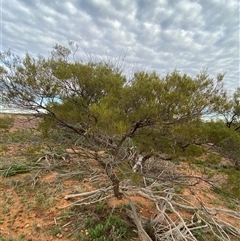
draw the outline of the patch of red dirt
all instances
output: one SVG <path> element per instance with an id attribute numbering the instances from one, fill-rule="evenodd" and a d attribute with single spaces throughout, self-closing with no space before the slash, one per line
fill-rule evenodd
<path id="1" fill-rule="evenodd" d="M 50 173 L 46 175 L 41 178 L 42 181 L 50 183 L 56 180 L 58 172 L 57 174 L 57 172 L 54 172 Z"/>
<path id="2" fill-rule="evenodd" d="M 186 163 L 182 163 L 179 167 L 180 173 L 188 176 L 192 176 L 199 177 L 198 182 L 196 182 L 197 178 L 191 182 L 196 184 L 188 188 L 184 188 L 182 195 L 188 202 L 197 207 L 202 207 L 202 204 L 208 208 L 213 209 L 217 209 L 234 211 L 226 207 L 226 200 L 220 199 L 219 195 L 213 192 L 213 186 L 221 186 L 226 180 L 227 176 L 222 173 L 215 173 L 212 179 L 210 180 L 202 174 L 202 171 L 198 167 L 194 166 L 194 170 Z M 220 214 L 216 211 L 212 211 L 216 215 L 222 218 L 222 220 L 226 222 L 231 224 L 240 229 L 240 222 L 226 214 Z M 231 165 L 230 161 L 223 158 L 222 159 L 221 163 L 225 163 L 227 165 Z M 240 211 L 240 204 L 238 204 L 235 209 Z M 210 182 L 205 182 L 204 180 L 208 180 Z"/>
<path id="3" fill-rule="evenodd" d="M 129 197 L 139 211 L 140 215 L 146 218 L 150 218 L 154 213 L 155 212 L 155 208 L 154 203 L 147 199 L 143 197 L 139 196 L 131 196 L 133 197 Z M 123 205 L 127 205 L 129 204 L 129 200 L 125 198 L 121 199 L 111 198 L 107 202 L 110 207 L 115 208 L 113 207 L 118 207 Z"/>
<path id="4" fill-rule="evenodd" d="M 19 115 L 14 118 L 14 121 L 12 126 L 9 131 L 12 132 L 21 130 L 30 129 L 36 129 L 41 120 L 40 118 L 37 118 L 29 116 Z"/>

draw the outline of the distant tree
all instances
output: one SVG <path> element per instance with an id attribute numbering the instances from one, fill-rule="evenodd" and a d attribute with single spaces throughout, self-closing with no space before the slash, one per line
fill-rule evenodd
<path id="1" fill-rule="evenodd" d="M 208 142 L 214 143 L 215 147 L 219 153 L 220 153 L 224 156 L 231 159 L 235 165 L 236 170 L 240 170 L 240 148 L 239 150 L 240 142 L 240 137 L 239 133 L 235 131 L 235 129 L 227 127 L 225 122 L 223 121 L 212 121 L 204 124 L 204 128 L 201 129 L 205 132 L 205 137 Z"/>
<path id="2" fill-rule="evenodd" d="M 223 106 L 223 108 L 220 113 L 224 116 L 226 124 L 228 128 L 232 128 L 236 131 L 239 131 L 240 129 L 240 86 L 234 93 L 232 98 Z"/>
<path id="3" fill-rule="evenodd" d="M 49 58 L 41 56 L 35 58 L 27 53 L 23 59 L 9 52 L 1 53 L 0 58 L 2 64 L 0 68 L 0 84 L 4 102 L 43 115 L 44 121 L 42 125 L 45 134 L 49 134 L 53 127 L 64 133 L 81 138 L 82 144 L 92 148 L 96 153 L 96 158 L 105 169 L 114 186 L 114 195 L 120 199 L 119 183 L 120 181 L 114 169 L 126 159 L 128 149 L 134 147 L 141 155 L 143 160 L 150 157 L 152 153 L 167 151 L 171 152 L 171 147 L 177 137 L 177 130 L 194 129 L 198 120 L 203 116 L 218 110 L 226 96 L 222 82 L 224 75 L 219 74 L 216 79 L 210 78 L 206 70 L 202 71 L 195 77 L 180 73 L 176 70 L 164 77 L 160 77 L 156 72 L 149 73 L 145 72 L 136 72 L 131 81 L 116 67 L 106 62 L 92 62 L 85 63 L 72 59 L 73 50 L 56 44 Z M 97 154 L 100 149 L 109 154 L 109 160 L 101 159 Z M 185 142 L 182 136 L 178 142 Z"/>

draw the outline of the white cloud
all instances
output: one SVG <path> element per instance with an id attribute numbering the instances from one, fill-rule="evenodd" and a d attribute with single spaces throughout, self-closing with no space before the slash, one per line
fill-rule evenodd
<path id="1" fill-rule="evenodd" d="M 129 68 L 138 66 L 138 68 L 155 69 L 161 73 L 167 73 L 177 68 L 192 75 L 197 74 L 203 67 L 207 67 L 212 75 L 222 71 L 226 71 L 226 84 L 229 91 L 233 91 L 239 84 L 239 0 L 184 0 L 180 1 L 172 0 L 126 0 L 118 1 L 80 0 L 56 1 L 43 0 L 39 1 L 27 0 L 22 1 L 12 0 L 2 0 L 2 50 L 10 48 L 18 54 L 23 55 L 27 49 L 32 54 L 48 54 L 55 42 L 64 45 L 70 40 L 76 41 L 79 45 L 80 54 L 87 53 L 99 56 L 115 57 L 119 53 L 127 53 L 125 60 Z"/>
<path id="2" fill-rule="evenodd" d="M 77 12 L 77 10 L 74 5 L 70 2 L 66 2 L 64 5 L 66 6 L 66 8 L 70 14 L 76 14 Z"/>

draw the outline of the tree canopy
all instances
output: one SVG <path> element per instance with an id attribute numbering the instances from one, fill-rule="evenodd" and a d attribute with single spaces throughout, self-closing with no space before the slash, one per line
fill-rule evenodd
<path id="1" fill-rule="evenodd" d="M 144 195 L 156 202 L 158 213 L 154 221 L 159 230 L 158 237 L 165 235 L 167 240 L 175 235 L 177 241 L 180 236 L 184 240 L 197 240 L 193 233 L 179 213 L 173 208 L 172 204 L 177 204 L 169 182 L 174 183 L 176 175 L 172 173 L 169 177 L 162 168 L 158 169 L 163 163 L 157 162 L 153 157 L 158 157 L 166 162 L 183 153 L 200 154 L 207 143 L 214 145 L 215 150 L 234 160 L 237 168 L 240 168 L 240 154 L 239 150 L 240 140 L 239 130 L 240 126 L 240 89 L 238 89 L 231 98 L 227 95 L 223 85 L 224 74 L 219 74 L 213 79 L 206 70 L 202 70 L 195 77 L 175 70 L 165 76 L 160 76 L 156 71 L 136 71 L 130 79 L 115 65 L 108 62 L 91 60 L 87 62 L 77 61 L 75 55 L 77 48 L 72 42 L 69 48 L 59 45 L 54 46 L 53 50 L 48 57 L 39 56 L 33 57 L 28 53 L 22 58 L 9 51 L 0 54 L 0 86 L 3 103 L 26 110 L 41 117 L 40 129 L 44 138 L 52 138 L 62 143 L 66 141 L 85 148 L 105 171 L 107 177 L 111 183 L 111 188 L 115 197 L 120 199 L 123 194 L 119 184 L 126 178 L 137 183 L 143 179 L 145 190 Z M 209 227 L 214 236 L 228 237 L 220 240 L 230 240 L 224 229 L 213 218 L 213 222 L 204 222 L 202 228 Z M 204 207 L 198 208 L 180 203 L 178 207 L 195 211 L 191 224 L 194 231 L 200 223 L 194 219 L 203 220 L 198 213 L 202 209 L 205 214 L 210 215 L 210 211 Z M 142 240 L 149 240 L 143 230 L 133 205 L 130 200 L 138 230 L 143 236 Z M 166 214 L 168 205 L 180 219 L 179 224 Z M 218 113 L 224 116 L 224 120 L 210 121 L 213 113 Z M 134 185 L 127 190 L 135 190 L 136 194 L 139 190 Z M 202 177 L 194 177 L 195 186 Z M 212 163 L 216 164 L 216 156 L 212 155 Z M 163 191 L 155 191 L 163 187 L 167 188 Z M 232 231 L 234 237 L 238 235 L 237 231 Z M 103 191 L 98 189 L 96 193 L 100 193 L 100 197 Z M 89 201 L 93 192 L 89 192 Z M 144 164 L 149 160 L 149 166 Z M 174 232 L 179 225 L 179 230 Z M 157 186 L 152 185 L 153 181 Z M 161 211 L 159 207 L 161 202 Z"/>
<path id="2" fill-rule="evenodd" d="M 20 108 L 28 109 L 32 111 L 42 112 L 50 115 L 59 123 L 81 135 L 90 134 L 101 131 L 109 135 L 119 135 L 123 138 L 130 137 L 139 129 L 147 127 L 160 131 L 171 125 L 177 125 L 201 118 L 204 114 L 208 114 L 217 110 L 225 97 L 225 93 L 222 87 L 223 75 L 219 74 L 216 79 L 210 78 L 206 70 L 201 71 L 195 78 L 186 74 L 182 74 L 176 70 L 164 77 L 160 77 L 156 72 L 136 72 L 130 82 L 120 70 L 105 62 L 93 62 L 83 63 L 70 58 L 71 50 L 57 44 L 48 59 L 41 56 L 34 58 L 27 53 L 24 58 L 17 57 L 9 51 L 1 54 L 1 85 L 4 102 L 13 104 Z"/>
<path id="3" fill-rule="evenodd" d="M 181 73 L 175 70 L 164 77 L 160 76 L 155 72 L 137 71 L 130 80 L 125 76 L 123 71 L 111 64 L 103 61 L 98 62 L 91 61 L 84 63 L 74 58 L 77 47 L 70 43 L 70 49 L 57 44 L 48 57 L 39 56 L 34 57 L 27 53 L 22 59 L 9 51 L 1 54 L 0 58 L 2 63 L 0 71 L 1 75 L 0 83 L 2 91 L 2 97 L 5 103 L 12 104 L 20 108 L 45 114 L 46 126 L 57 125 L 85 138 L 90 138 L 95 141 L 99 139 L 99 135 L 104 135 L 107 139 L 107 144 L 111 143 L 110 149 L 119 148 L 128 137 L 134 140 L 136 146 L 142 147 L 146 151 L 154 150 L 160 151 L 161 145 L 157 144 L 163 136 L 174 132 L 171 128 L 176 130 L 182 126 L 193 124 L 204 116 L 227 108 L 226 93 L 223 87 L 224 74 L 218 74 L 215 78 L 211 78 L 206 70 L 202 70 L 196 77 Z M 238 111 L 238 93 L 237 91 L 230 105 L 234 114 L 231 122 L 235 122 Z"/>
<path id="4" fill-rule="evenodd" d="M 0 70 L 0 82 L 3 102 L 38 113 L 44 116 L 43 130 L 47 133 L 53 126 L 84 139 L 97 149 L 104 149 L 113 155 L 116 162 L 121 148 L 125 147 L 129 141 L 138 149 L 139 153 L 149 154 L 155 152 L 171 150 L 174 145 L 182 148 L 187 145 L 203 140 L 208 141 L 199 128 L 201 124 L 201 118 L 212 113 L 220 112 L 225 108 L 233 113 L 231 122 L 235 123 L 239 105 L 239 89 L 235 94 L 233 100 L 227 105 L 227 96 L 223 86 L 224 74 L 218 74 L 215 78 L 211 78 L 206 70 L 202 70 L 197 76 L 193 77 L 185 73 L 183 74 L 176 70 L 162 77 L 155 72 L 137 71 L 129 80 L 122 70 L 107 62 L 90 61 L 85 63 L 74 58 L 76 48 L 71 44 L 71 49 L 57 44 L 48 57 L 39 56 L 34 57 L 27 53 L 22 59 L 9 51 L 1 54 L 0 59 L 2 63 Z"/>

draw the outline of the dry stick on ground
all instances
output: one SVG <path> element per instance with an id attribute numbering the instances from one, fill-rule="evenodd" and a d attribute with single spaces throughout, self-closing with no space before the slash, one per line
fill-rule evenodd
<path id="1" fill-rule="evenodd" d="M 179 237 L 186 241 L 193 240 L 198 240 L 194 237 L 192 232 L 196 232 L 196 230 L 207 229 L 211 230 L 213 234 L 222 240 L 231 240 L 231 239 L 225 230 L 228 229 L 230 234 L 238 238 L 240 234 L 240 229 L 220 219 L 220 217 L 216 215 L 212 215 L 211 211 L 218 211 L 218 213 L 229 214 L 231 218 L 239 219 L 239 213 L 230 210 L 226 210 L 204 207 L 202 205 L 199 207 L 182 205 L 182 204 L 172 200 L 174 193 L 170 194 L 165 197 L 154 195 L 152 191 L 147 188 L 135 188 L 135 191 L 132 187 L 129 192 L 133 195 L 139 195 L 154 202 L 158 211 L 157 216 L 153 220 L 152 224 L 155 230 L 156 240 L 179 240 Z M 187 223 L 183 218 L 181 213 L 174 207 L 179 207 L 184 210 L 189 211 L 189 210 L 194 211 L 193 216 L 198 216 L 198 220 L 194 222 Z M 168 206 L 171 211 L 177 218 L 177 223 L 171 216 L 167 214 L 167 210 L 166 206 Z M 203 224 L 200 227 L 199 224 Z M 217 229 L 217 232 L 214 230 Z"/>
<path id="2" fill-rule="evenodd" d="M 80 200 L 77 200 L 77 201 L 65 206 L 59 207 L 57 208 L 62 209 L 63 209 L 74 206 L 78 206 L 89 205 L 101 202 L 106 200 L 109 199 L 115 195 L 111 194 L 106 196 L 102 196 L 102 193 L 97 193 L 95 194 L 94 194 L 90 196 Z"/>
<path id="3" fill-rule="evenodd" d="M 226 240 L 230 241 L 231 239 L 230 235 L 237 238 L 240 234 L 240 230 L 232 225 L 222 220 L 216 213 L 227 215 L 232 218 L 240 219 L 240 214 L 231 210 L 220 209 L 216 208 L 208 208 L 201 201 L 199 206 L 193 205 L 182 197 L 177 201 L 172 199 L 176 196 L 182 196 L 175 193 L 173 188 L 167 188 L 160 180 L 155 180 L 154 185 L 150 185 L 144 188 L 129 185 L 125 185 L 122 189 L 123 193 L 129 197 L 135 195 L 141 196 L 151 201 L 155 204 L 158 213 L 151 221 L 153 229 L 155 230 L 155 234 L 156 240 L 176 240 L 197 241 L 193 234 L 195 232 L 204 230 L 210 230 L 213 235 L 218 237 L 221 240 Z M 65 199 L 80 197 L 85 197 L 62 208 L 77 205 L 88 205 L 102 201 L 114 196 L 112 186 L 107 188 L 78 194 L 74 194 L 66 196 Z M 130 201 L 133 212 L 132 216 L 137 226 L 138 224 L 139 235 L 144 237 L 144 233 L 142 229 L 140 218 L 136 215 L 136 211 L 132 206 Z M 194 212 L 191 219 L 187 221 L 185 221 L 181 212 L 177 209 Z M 165 187 L 163 191 L 156 191 L 156 186 Z M 168 210 L 171 210 L 172 214 L 168 214 Z M 147 240 L 146 237 L 141 240 Z M 228 232 L 224 231 L 228 229 Z M 174 219 L 172 215 L 174 215 Z"/>
<path id="4" fill-rule="evenodd" d="M 192 240 L 197 241 L 189 229 L 188 226 L 179 212 L 177 212 L 171 203 L 171 201 L 173 194 L 168 192 L 167 197 L 157 197 L 153 195 L 147 190 L 142 189 L 142 190 L 137 192 L 137 194 L 142 196 L 148 199 L 154 200 L 154 202 L 159 213 L 157 215 L 152 221 L 152 225 L 154 230 L 155 230 L 155 236 L 157 240 L 180 240 L 178 239 L 187 240 Z M 167 213 L 167 206 L 169 206 L 170 210 L 176 215 L 178 219 L 176 220 L 179 222 L 174 221 Z M 160 208 L 158 204 L 160 202 L 161 206 Z"/>
<path id="5" fill-rule="evenodd" d="M 216 215 L 212 214 L 213 211 L 219 213 L 228 214 L 235 218 L 240 219 L 240 214 L 234 211 L 214 208 L 202 207 L 203 204 L 198 207 L 193 205 L 185 205 L 176 201 L 172 200 L 175 195 L 174 190 L 172 189 L 165 190 L 165 196 L 163 196 L 164 192 L 159 192 L 162 196 L 148 187 L 144 188 L 140 188 L 131 186 L 125 186 L 123 192 L 129 201 L 132 209 L 132 215 L 130 215 L 133 219 L 138 229 L 138 233 L 141 240 L 152 240 L 143 229 L 140 219 L 137 214 L 135 207 L 129 197 L 133 195 L 139 195 L 151 201 L 155 204 L 158 213 L 151 221 L 153 230 L 154 228 L 156 240 L 166 241 L 169 240 L 177 241 L 181 240 L 190 241 L 197 241 L 193 234 L 194 232 L 204 230 L 211 230 L 211 232 L 221 240 L 231 241 L 230 233 L 234 237 L 238 237 L 240 234 L 240 230 L 232 225 L 222 220 Z M 113 192 L 111 185 L 107 189 L 100 189 L 93 191 L 76 194 L 67 195 L 65 199 L 80 197 L 85 197 L 62 208 L 65 208 L 76 205 L 88 205 L 108 199 L 115 195 L 107 193 Z M 175 208 L 180 208 L 181 210 L 194 211 L 192 218 L 187 221 L 185 221 L 180 211 Z M 168 210 L 171 210 L 172 215 L 168 214 Z M 228 233 L 225 231 L 228 230 Z"/>
<path id="6" fill-rule="evenodd" d="M 239 213 L 235 211 L 217 208 L 209 208 L 205 206 L 204 207 L 200 206 L 200 207 L 186 205 L 172 201 L 173 205 L 185 210 L 189 211 L 193 211 L 199 216 L 200 213 L 209 219 L 212 221 L 206 221 L 206 218 L 204 220 L 201 216 L 201 220 L 208 224 L 208 228 L 209 227 L 213 225 L 217 227 L 220 227 L 220 233 L 226 233 L 224 229 L 228 229 L 228 230 L 232 235 L 236 236 L 240 236 L 240 229 L 221 219 L 219 215 L 224 214 L 222 215 L 227 215 L 227 217 L 229 217 L 240 222 L 240 213 Z"/>
<path id="7" fill-rule="evenodd" d="M 70 194 L 65 196 L 64 199 L 68 200 L 68 199 L 77 197 L 90 196 L 97 193 L 102 192 L 100 193 L 105 193 L 109 191 L 110 189 L 111 191 L 112 186 L 109 187 L 105 189 L 99 189 L 92 191 L 82 193 L 76 194 Z"/>
<path id="8" fill-rule="evenodd" d="M 156 204 L 157 215 L 152 219 L 151 223 L 155 233 L 156 240 L 166 241 L 169 240 L 177 241 L 181 240 L 190 241 L 198 241 L 194 235 L 195 231 L 210 230 L 213 235 L 224 241 L 230 241 L 232 237 L 238 237 L 240 233 L 239 229 L 230 224 L 223 221 L 220 217 L 216 215 L 216 212 L 222 213 L 231 217 L 239 219 L 239 215 L 237 212 L 219 209 L 208 208 L 201 201 L 199 206 L 195 206 L 183 198 L 179 201 L 173 200 L 173 197 L 177 196 L 173 189 L 167 188 L 169 184 L 168 180 L 166 186 L 163 181 L 153 177 L 155 179 L 154 184 L 144 188 L 125 185 L 122 189 L 125 195 L 129 196 L 134 195 L 140 195 Z M 114 196 L 113 193 L 113 186 L 111 186 L 106 189 L 99 189 L 94 191 L 70 195 L 69 195 L 64 198 L 85 197 L 62 208 L 77 205 L 88 205 L 102 201 Z M 151 240 L 142 227 L 141 220 L 138 216 L 133 203 L 130 200 L 130 204 L 133 212 L 131 216 L 132 216 L 138 229 L 139 237 L 143 240 Z M 188 220 L 184 220 L 181 210 L 190 211 L 194 212 L 191 219 Z M 164 191 L 156 192 L 156 186 L 165 187 Z M 197 177 L 197 184 L 201 178 Z M 168 210 L 171 210 L 172 214 L 168 214 Z M 184 205 L 183 203 L 188 203 L 188 205 Z"/>
<path id="9" fill-rule="evenodd" d="M 152 241 L 152 240 L 146 232 L 142 226 L 141 220 L 140 220 L 136 211 L 136 209 L 133 203 L 130 198 L 129 198 L 125 195 L 124 195 L 128 200 L 130 204 L 132 210 L 132 214 L 131 216 L 133 219 L 138 231 L 138 235 L 141 241 Z"/>
<path id="10" fill-rule="evenodd" d="M 82 193 L 78 194 L 74 194 L 66 195 L 64 198 L 67 200 L 73 198 L 79 197 L 83 197 L 85 198 L 76 201 L 65 206 L 59 207 L 57 208 L 62 209 L 67 208 L 69 207 L 79 205 L 77 206 L 84 205 L 89 205 L 103 201 L 113 197 L 113 194 L 106 195 L 106 193 L 110 191 L 110 190 L 114 187 L 110 186 L 108 188 L 104 189 L 99 189 L 92 191 Z"/>
<path id="11" fill-rule="evenodd" d="M 190 228 L 192 226 L 194 226 L 194 223 L 188 224 L 186 223 L 180 213 L 176 210 L 168 199 L 164 199 L 163 202 L 167 202 L 166 203 L 169 207 L 171 211 L 172 212 L 177 216 L 177 220 L 175 222 L 166 212 L 166 208 L 164 211 L 158 208 L 157 208 L 159 212 L 161 215 L 161 219 L 164 217 L 168 223 L 169 226 L 168 231 L 163 232 L 163 230 L 158 231 L 156 229 L 157 225 L 161 227 L 164 223 L 164 219 L 159 222 L 158 217 L 153 220 L 152 223 L 155 224 L 155 229 L 157 232 L 154 233 L 159 233 L 158 238 L 160 241 L 160 237 L 163 241 L 164 239 L 169 240 L 170 236 L 173 240 L 180 240 L 178 239 L 187 240 L 197 240 L 193 235 Z M 197 229 L 201 229 L 205 226 L 198 226 L 200 227 L 196 227 Z M 156 206 L 158 206 L 157 204 L 156 202 Z"/>

